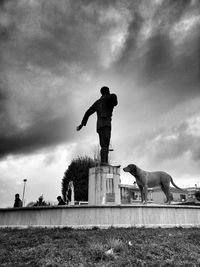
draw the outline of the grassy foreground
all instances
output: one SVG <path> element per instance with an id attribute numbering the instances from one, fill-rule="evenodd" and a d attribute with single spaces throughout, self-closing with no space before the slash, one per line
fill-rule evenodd
<path id="1" fill-rule="evenodd" d="M 69 228 L 61 229 L 35 229 L 31 228 L 22 230 L 12 229 L 0 229 L 0 266 L 56 266 L 75 266 L 79 267 L 108 266 L 178 266 L 200 266 L 200 229 L 183 229 L 179 228 L 167 229 L 144 229 L 130 228 L 126 229 L 122 228 L 118 229 L 112 228 L 104 230 L 97 229 L 87 230 L 74 230 Z"/>

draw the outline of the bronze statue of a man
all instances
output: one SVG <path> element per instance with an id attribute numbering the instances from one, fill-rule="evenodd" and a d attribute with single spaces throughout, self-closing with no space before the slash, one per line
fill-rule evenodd
<path id="1" fill-rule="evenodd" d="M 82 120 L 81 124 L 77 127 L 77 131 L 81 130 L 82 126 L 86 126 L 89 116 L 96 112 L 97 114 L 97 133 L 99 134 L 99 138 L 101 149 L 100 153 L 101 159 L 101 164 L 104 165 L 108 165 L 108 159 L 109 147 L 111 135 L 111 124 L 112 114 L 114 107 L 118 104 L 117 97 L 115 94 L 110 94 L 109 88 L 105 86 L 100 89 L 100 91 L 102 96 L 87 110 Z"/>

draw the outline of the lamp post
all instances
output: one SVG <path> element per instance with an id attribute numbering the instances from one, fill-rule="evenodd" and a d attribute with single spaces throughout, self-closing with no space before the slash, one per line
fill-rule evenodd
<path id="1" fill-rule="evenodd" d="M 25 193 L 25 188 L 27 180 L 28 179 L 24 179 L 23 182 L 24 182 L 23 193 L 22 199 L 23 207 L 25 203 L 24 199 Z"/>

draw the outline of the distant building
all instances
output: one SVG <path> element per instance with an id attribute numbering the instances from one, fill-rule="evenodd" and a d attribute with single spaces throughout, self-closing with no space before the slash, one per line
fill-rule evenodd
<path id="1" fill-rule="evenodd" d="M 136 183 L 132 184 L 134 185 L 120 184 L 121 203 L 122 204 L 130 204 L 134 203 L 141 202 L 141 196 L 140 191 Z M 148 189 L 148 201 L 152 202 L 152 189 Z"/>
<path id="2" fill-rule="evenodd" d="M 199 191 L 200 191 L 200 187 L 194 186 L 196 187 L 189 187 L 187 188 L 188 196 L 188 202 L 197 202 L 195 195 L 196 192 Z"/>
<path id="3" fill-rule="evenodd" d="M 121 204 L 130 204 L 138 202 L 141 202 L 141 196 L 140 191 L 136 183 L 132 184 L 134 185 L 121 184 L 120 186 L 121 200 Z M 148 202 L 153 203 L 160 204 L 164 204 L 166 201 L 166 197 L 160 187 L 155 187 L 157 188 L 149 188 L 148 191 Z M 170 188 L 173 198 L 172 202 L 185 202 L 188 198 L 188 193 L 185 188 L 184 191 L 181 191 L 173 187 Z M 195 194 L 196 190 L 194 193 Z"/>
<path id="4" fill-rule="evenodd" d="M 188 198 L 188 192 L 186 190 L 182 191 L 179 190 L 179 189 L 172 187 L 170 187 L 170 189 L 172 196 L 172 202 L 185 202 Z M 153 188 L 153 199 L 152 199 L 154 203 L 163 204 L 166 202 L 166 197 L 164 193 L 160 187 L 155 187 L 157 188 Z"/>

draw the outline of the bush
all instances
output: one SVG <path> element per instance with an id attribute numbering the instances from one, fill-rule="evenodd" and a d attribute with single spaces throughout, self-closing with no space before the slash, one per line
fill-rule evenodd
<path id="1" fill-rule="evenodd" d="M 62 180 L 62 195 L 64 200 L 66 201 L 66 193 L 68 190 L 68 186 L 70 181 L 73 181 L 74 188 L 74 192 L 76 201 L 88 201 L 88 178 L 89 168 L 94 167 L 95 165 L 95 161 L 90 158 L 86 156 L 84 157 L 79 157 L 75 159 L 74 158 L 66 171 L 65 170 L 64 176 Z M 71 200 L 69 196 L 68 195 L 69 200 Z"/>

